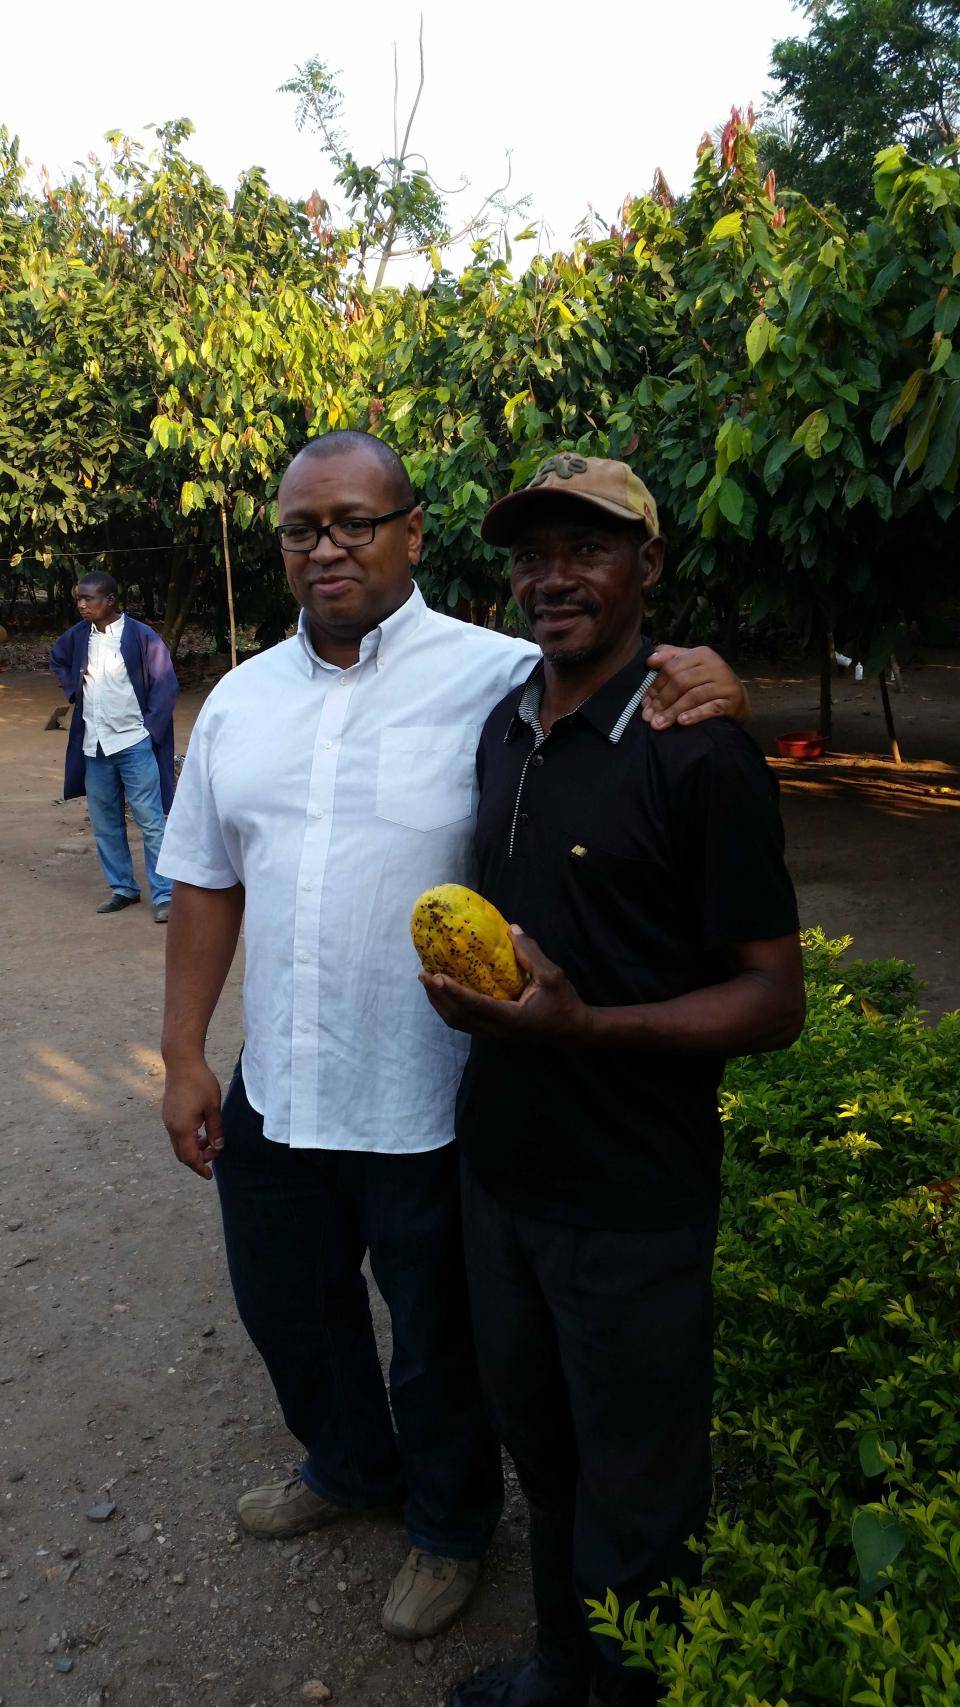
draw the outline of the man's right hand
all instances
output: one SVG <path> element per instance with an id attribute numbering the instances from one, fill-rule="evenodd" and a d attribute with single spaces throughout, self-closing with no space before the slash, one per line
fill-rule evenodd
<path id="1" fill-rule="evenodd" d="M 212 1163 L 223 1147 L 221 1112 L 221 1086 L 203 1058 L 187 1066 L 168 1066 L 163 1102 L 162 1117 L 178 1160 L 208 1181 L 212 1176 Z"/>

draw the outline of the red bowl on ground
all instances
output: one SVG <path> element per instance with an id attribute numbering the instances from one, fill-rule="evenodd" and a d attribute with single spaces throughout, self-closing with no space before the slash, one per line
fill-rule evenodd
<path id="1" fill-rule="evenodd" d="M 823 757 L 826 750 L 826 740 L 818 731 L 813 730 L 791 732 L 774 738 L 777 754 L 782 757 L 817 759 Z"/>

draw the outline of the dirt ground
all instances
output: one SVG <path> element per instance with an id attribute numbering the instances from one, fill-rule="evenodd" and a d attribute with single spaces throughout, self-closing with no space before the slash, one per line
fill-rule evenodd
<path id="1" fill-rule="evenodd" d="M 232 1507 L 243 1488 L 288 1471 L 298 1454 L 278 1418 L 268 1382 L 235 1317 L 222 1251 L 214 1190 L 175 1165 L 158 1114 L 161 1069 L 157 1049 L 164 934 L 145 905 L 108 918 L 94 912 L 104 892 L 83 803 L 60 801 L 65 734 L 43 729 L 61 694 L 49 676 L 0 673 L 0 1005 L 5 1013 L 0 1060 L 5 1105 L 0 1163 L 0 1696 L 1 1707 L 144 1707 L 261 1707 L 280 1699 L 301 1700 L 304 1683 L 322 1680 L 338 1707 L 432 1707 L 473 1664 L 527 1645 L 530 1619 L 521 1504 L 515 1485 L 479 1591 L 460 1624 L 431 1644 L 401 1645 L 379 1632 L 378 1607 L 406 1549 L 398 1522 L 385 1518 L 340 1526 L 294 1543 L 260 1543 L 239 1535 Z M 779 763 L 790 854 L 804 922 L 856 937 L 856 953 L 900 956 L 919 965 L 932 1014 L 960 1005 L 960 909 L 956 904 L 960 822 L 960 658 L 933 654 L 893 701 L 908 765 L 897 773 L 886 759 L 877 685 L 837 682 L 836 754 L 823 763 Z M 767 752 L 776 733 L 816 723 L 814 679 L 754 669 L 755 733 Z M 239 1044 L 239 979 L 235 968 L 212 1030 L 211 1061 L 227 1075 Z M 185 693 L 176 717 L 177 749 L 183 751 L 203 693 Z M 102 1522 L 86 1514 L 113 1507 Z"/>

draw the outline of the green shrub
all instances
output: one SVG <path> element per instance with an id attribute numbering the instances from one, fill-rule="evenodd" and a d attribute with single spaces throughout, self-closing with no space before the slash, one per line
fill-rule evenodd
<path id="1" fill-rule="evenodd" d="M 809 1010 L 804 1036 L 787 1052 L 735 1061 L 728 1070 L 721 1103 L 726 1135 L 725 1200 L 717 1258 L 717 1388 L 715 1432 L 718 1495 L 703 1551 L 703 1585 L 682 1595 L 683 1629 L 621 1611 L 614 1597 L 590 1603 L 596 1623 L 618 1628 L 627 1665 L 658 1664 L 676 1707 L 841 1707 L 960 1707 L 960 1202 L 948 1183 L 960 1172 L 960 1013 L 928 1028 L 915 1008 L 913 972 L 901 962 L 839 964 L 848 944 L 810 931 L 805 938 Z"/>

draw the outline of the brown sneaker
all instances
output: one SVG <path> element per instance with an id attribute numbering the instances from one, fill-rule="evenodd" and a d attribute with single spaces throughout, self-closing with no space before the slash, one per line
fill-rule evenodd
<path id="1" fill-rule="evenodd" d="M 478 1582 L 480 1560 L 464 1561 L 430 1554 L 413 1547 L 391 1586 L 382 1613 L 382 1626 L 390 1634 L 408 1640 L 417 1640 L 434 1636 L 451 1624 L 462 1611 Z"/>
<path id="2" fill-rule="evenodd" d="M 341 1508 L 314 1493 L 297 1475 L 287 1481 L 260 1486 L 242 1495 L 237 1504 L 238 1515 L 245 1530 L 254 1535 L 270 1538 L 290 1537 L 320 1528 L 347 1513 L 347 1508 Z"/>

